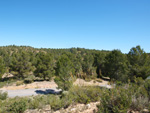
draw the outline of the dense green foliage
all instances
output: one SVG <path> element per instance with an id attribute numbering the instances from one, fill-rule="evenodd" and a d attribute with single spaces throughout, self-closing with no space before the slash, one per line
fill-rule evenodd
<path id="1" fill-rule="evenodd" d="M 134 83 L 124 84 L 117 86 L 114 88 L 110 90 L 105 90 L 102 95 L 100 100 L 101 104 L 98 106 L 99 110 L 98 113 L 126 113 L 132 111 L 140 111 L 138 112 L 142 113 L 144 109 L 150 110 L 150 97 L 149 93 L 150 81 L 144 81 L 141 79 L 137 78 L 138 83 Z M 141 84 L 142 83 L 144 84 Z"/>
<path id="2" fill-rule="evenodd" d="M 27 108 L 27 101 L 23 99 L 17 99 L 8 107 L 8 111 L 15 113 L 23 113 Z"/>
<path id="3" fill-rule="evenodd" d="M 130 71 L 130 75 L 129 73 L 131 79 L 134 77 L 132 76 L 141 77 L 144 79 L 148 77 L 149 75 L 150 77 L 150 59 L 148 54 L 143 51 L 145 50 L 142 50 L 140 46 L 136 46 L 138 47 L 132 48 L 128 54 L 128 59 L 130 63 L 130 68 L 129 66 Z"/>
<path id="4" fill-rule="evenodd" d="M 35 76 L 35 78 L 46 80 L 50 80 L 52 77 L 56 76 L 55 82 L 56 81 L 59 85 L 59 86 L 65 90 L 67 90 L 72 83 L 71 82 L 73 77 L 79 77 L 85 79 L 87 79 L 99 77 L 108 77 L 112 80 L 115 80 L 125 82 L 130 81 L 128 80 L 134 81 L 135 76 L 136 77 L 142 77 L 143 79 L 147 78 L 150 74 L 150 56 L 142 50 L 140 46 L 135 47 L 130 50 L 128 54 L 124 54 L 119 51 L 120 50 L 107 51 L 91 50 L 82 48 L 60 49 L 38 49 L 30 47 L 22 46 L 7 46 L 3 47 L 0 47 L 0 79 L 4 73 L 10 73 L 14 75 L 16 77 L 20 79 L 21 78 L 26 78 L 26 82 L 32 82 L 31 78 L 33 78 L 29 76 Z"/>
<path id="5" fill-rule="evenodd" d="M 40 54 L 39 52 L 36 56 L 36 60 L 37 60 L 36 64 L 36 68 L 35 75 L 44 79 L 45 81 L 46 78 L 51 79 L 51 77 L 53 77 L 55 72 L 54 68 L 55 64 L 53 56 L 51 54 L 47 54 L 42 52 Z"/>
<path id="6" fill-rule="evenodd" d="M 120 81 L 126 81 L 128 80 L 128 76 L 127 73 L 128 75 L 128 70 L 127 59 L 125 55 L 120 52 L 122 51 L 117 50 L 113 50 L 111 53 L 106 56 L 104 65 L 107 72 L 105 73 L 111 78 L 109 79 L 114 79 Z"/>

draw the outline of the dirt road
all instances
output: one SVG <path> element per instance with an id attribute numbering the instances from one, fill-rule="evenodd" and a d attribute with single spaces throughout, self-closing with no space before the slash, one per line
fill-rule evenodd
<path id="1" fill-rule="evenodd" d="M 4 93 L 6 91 L 8 93 L 8 97 L 12 97 L 10 98 L 18 96 L 20 97 L 29 96 L 35 95 L 34 96 L 39 94 L 43 95 L 44 94 L 57 94 L 61 92 L 62 91 L 55 88 L 49 88 L 51 89 L 47 88 L 39 88 L 37 89 L 26 89 L 12 90 L 2 90 Z"/>

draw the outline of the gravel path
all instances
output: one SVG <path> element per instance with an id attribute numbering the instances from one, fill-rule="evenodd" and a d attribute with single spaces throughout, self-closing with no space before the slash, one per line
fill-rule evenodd
<path id="1" fill-rule="evenodd" d="M 50 94 L 57 94 L 61 92 L 62 91 L 55 88 L 39 88 L 37 89 L 27 89 L 13 90 L 2 90 L 2 92 L 7 92 L 8 93 L 8 97 L 12 97 L 10 98 L 18 96 L 20 97 L 29 96 L 35 95 L 33 96 L 40 94 L 45 94 L 43 95 Z"/>

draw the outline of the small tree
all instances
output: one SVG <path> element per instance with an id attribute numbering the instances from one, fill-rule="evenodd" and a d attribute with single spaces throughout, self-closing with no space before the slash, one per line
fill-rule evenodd
<path id="1" fill-rule="evenodd" d="M 12 56 L 12 61 L 10 67 L 11 74 L 12 72 L 13 74 L 18 76 L 19 77 L 24 77 L 28 75 L 33 72 L 35 68 L 30 61 L 30 56 L 27 52 L 23 51 L 19 52 L 21 53 L 13 53 Z"/>
<path id="2" fill-rule="evenodd" d="M 71 61 L 68 57 L 67 55 L 62 55 L 58 61 L 57 64 L 57 70 L 56 68 L 58 77 L 55 78 L 55 82 L 59 85 L 57 86 L 63 90 L 68 90 L 72 85 L 72 77 L 73 69 L 73 65 Z"/>
<path id="3" fill-rule="evenodd" d="M 147 53 L 145 53 L 143 49 L 142 50 L 140 46 L 135 46 L 137 47 L 133 47 L 128 54 L 128 59 L 130 63 L 131 67 L 130 65 L 130 77 L 132 80 L 134 76 L 139 77 L 143 77 L 141 78 L 146 79 L 150 74 L 150 58 Z"/>
<path id="4" fill-rule="evenodd" d="M 5 68 L 3 60 L 1 56 L 0 57 L 0 78 L 1 80 L 2 76 L 5 72 Z"/>
<path id="5" fill-rule="evenodd" d="M 36 68 L 35 72 L 36 76 L 41 77 L 45 80 L 46 78 L 51 79 L 52 76 L 54 76 L 55 70 L 54 71 L 55 64 L 54 59 L 52 55 L 47 53 L 41 53 L 37 54 L 37 61 Z"/>
<path id="6" fill-rule="evenodd" d="M 106 73 L 108 77 L 109 75 L 110 79 L 113 79 L 121 81 L 127 81 L 128 77 L 127 79 L 128 75 L 127 77 L 128 72 L 127 61 L 126 56 L 121 53 L 121 51 L 117 50 L 113 50 L 111 53 L 106 56 L 105 61 L 105 69 L 107 70 L 104 70 L 108 73 Z"/>

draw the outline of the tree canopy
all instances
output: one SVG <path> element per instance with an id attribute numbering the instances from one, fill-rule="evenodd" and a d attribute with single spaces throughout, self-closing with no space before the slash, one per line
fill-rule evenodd
<path id="1" fill-rule="evenodd" d="M 5 73 L 10 73 L 19 78 L 22 77 L 22 78 L 27 77 L 33 75 L 36 77 L 40 77 L 44 80 L 50 80 L 51 78 L 56 76 L 58 80 L 58 78 L 63 81 L 63 82 L 71 79 L 71 77 L 77 77 L 85 79 L 96 78 L 96 77 L 101 78 L 105 76 L 105 77 L 109 77 L 110 79 L 122 81 L 124 82 L 131 78 L 131 80 L 135 77 L 141 77 L 144 79 L 148 77 L 146 76 L 150 76 L 150 55 L 149 53 L 145 53 L 143 49 L 142 50 L 140 46 L 132 47 L 128 54 L 124 54 L 119 50 L 107 51 L 93 50 L 82 48 L 59 49 L 48 49 L 42 48 L 40 49 L 34 48 L 27 46 L 18 46 L 12 45 L 14 46 L 8 46 L 0 47 L 0 76 L 1 76 Z"/>

